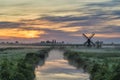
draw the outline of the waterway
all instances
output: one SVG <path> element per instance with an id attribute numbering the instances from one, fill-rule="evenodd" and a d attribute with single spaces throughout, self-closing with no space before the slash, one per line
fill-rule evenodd
<path id="1" fill-rule="evenodd" d="M 49 56 L 46 60 L 44 65 L 42 66 L 40 66 L 38 65 L 35 70 L 36 78 L 36 80 L 89 80 L 89 74 L 85 73 L 84 74 L 82 70 L 79 70 L 74 67 L 70 65 L 69 64 L 67 60 L 64 60 L 64 56 L 63 55 L 64 51 L 58 50 L 52 50 L 49 52 Z"/>

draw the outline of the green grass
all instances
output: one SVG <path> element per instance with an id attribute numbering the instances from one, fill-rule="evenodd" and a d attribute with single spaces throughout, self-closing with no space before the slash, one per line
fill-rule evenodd
<path id="1" fill-rule="evenodd" d="M 120 70 L 119 71 L 120 65 L 120 50 L 104 49 L 100 51 L 101 50 L 97 51 L 98 50 L 93 51 L 91 48 L 91 50 L 89 49 L 79 50 L 75 50 L 71 49 L 73 50 L 67 50 L 64 54 L 65 58 L 69 60 L 69 63 L 77 67 L 78 68 L 83 68 L 85 71 L 86 72 L 90 73 L 90 80 L 119 80 Z M 109 77 L 110 76 L 112 77 Z"/>
<path id="2" fill-rule="evenodd" d="M 41 61 L 43 64 L 45 59 L 47 55 L 47 54 L 50 49 L 33 48 L 2 48 L 0 52 L 0 80 L 34 80 L 35 76 L 34 71 L 36 65 Z"/>
<path id="3" fill-rule="evenodd" d="M 25 59 L 24 58 L 27 53 L 36 53 L 40 50 L 38 49 L 26 49 L 22 48 L 24 49 L 14 49 L 8 50 L 0 51 L 0 61 L 5 60 L 3 59 L 8 59 L 10 61 L 16 61 L 21 59 Z"/>

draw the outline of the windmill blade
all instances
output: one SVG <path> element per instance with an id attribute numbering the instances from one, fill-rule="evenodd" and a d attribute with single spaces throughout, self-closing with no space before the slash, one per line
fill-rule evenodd
<path id="1" fill-rule="evenodd" d="M 90 37 L 87 37 L 83 32 L 83 36 L 87 39 Z"/>
<path id="2" fill-rule="evenodd" d="M 87 41 L 83 43 L 85 44 L 83 45 L 87 45 L 88 41 Z"/>
<path id="3" fill-rule="evenodd" d="M 91 40 L 90 42 L 94 47 L 95 45 Z"/>
<path id="4" fill-rule="evenodd" d="M 94 33 L 88 38 L 90 39 L 96 34 Z"/>

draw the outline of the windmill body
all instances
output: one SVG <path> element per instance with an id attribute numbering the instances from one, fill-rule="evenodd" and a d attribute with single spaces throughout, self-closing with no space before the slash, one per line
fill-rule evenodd
<path id="1" fill-rule="evenodd" d="M 87 35 L 83 33 L 83 36 L 87 39 L 85 43 L 84 42 L 84 46 L 91 47 L 95 46 L 96 45 L 92 42 L 91 38 L 92 39 L 95 34 L 96 33 L 92 33 L 91 36 L 87 36 Z"/>

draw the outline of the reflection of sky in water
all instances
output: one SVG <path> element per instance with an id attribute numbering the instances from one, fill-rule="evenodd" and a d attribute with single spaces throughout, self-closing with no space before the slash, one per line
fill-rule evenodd
<path id="1" fill-rule="evenodd" d="M 38 66 L 36 69 L 36 80 L 88 80 L 89 75 L 87 74 L 85 74 L 75 68 L 75 67 L 68 65 L 68 62 L 67 61 L 63 59 L 63 53 L 62 51 L 54 50 L 52 51 L 51 51 L 49 56 L 47 60 L 46 61 L 45 65 L 43 66 Z"/>

